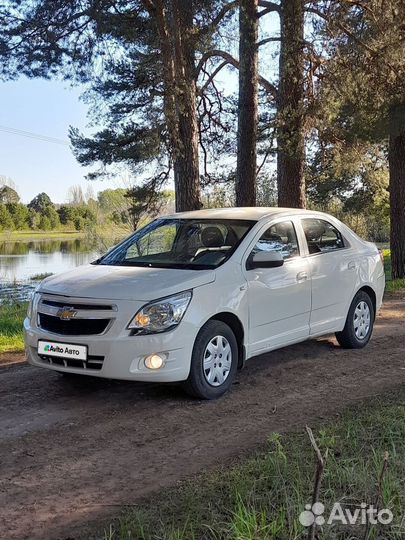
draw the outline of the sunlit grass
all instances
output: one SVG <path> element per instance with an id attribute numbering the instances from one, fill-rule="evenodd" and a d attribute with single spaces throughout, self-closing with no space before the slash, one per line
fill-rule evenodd
<path id="1" fill-rule="evenodd" d="M 6 231 L 0 232 L 0 242 L 15 241 L 28 241 L 47 240 L 51 239 L 55 240 L 59 239 L 64 240 L 80 238 L 84 237 L 84 232 L 71 230 L 73 231 L 63 230 L 45 231 L 34 230 L 18 231 Z"/>
<path id="2" fill-rule="evenodd" d="M 27 302 L 19 303 L 0 305 L 0 353 L 9 352 L 19 352 L 24 350 L 24 345 L 22 327 L 27 309 Z"/>
<path id="3" fill-rule="evenodd" d="M 53 273 L 49 272 L 43 272 L 45 273 L 40 273 L 32 275 L 30 278 L 31 281 L 41 281 L 48 277 L 49 277 L 53 275 Z"/>
<path id="4" fill-rule="evenodd" d="M 389 249 L 383 249 L 384 259 L 384 263 L 386 279 L 386 292 L 392 292 L 397 291 L 405 288 L 405 279 L 399 279 L 393 280 L 392 277 L 391 253 Z"/>

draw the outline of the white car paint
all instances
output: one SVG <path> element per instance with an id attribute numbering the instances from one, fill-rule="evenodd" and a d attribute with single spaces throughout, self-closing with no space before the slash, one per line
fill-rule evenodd
<path id="1" fill-rule="evenodd" d="M 64 273 L 46 278 L 41 286 L 41 292 L 83 298 L 89 298 L 122 300 L 148 301 L 174 294 L 182 290 L 193 289 L 210 283 L 215 280 L 215 272 L 211 270 L 200 270 L 202 271 L 157 268 L 108 266 L 96 266 L 87 264 Z"/>
<path id="2" fill-rule="evenodd" d="M 185 269 L 89 265 L 45 279 L 41 284 L 33 300 L 31 313 L 24 321 L 25 339 L 29 362 L 33 365 L 59 371 L 110 378 L 162 382 L 182 381 L 188 378 L 193 347 L 198 332 L 209 319 L 233 316 L 240 323 L 233 329 L 247 359 L 261 353 L 313 337 L 342 330 L 354 294 L 366 286 L 374 293 L 376 310 L 381 306 L 385 282 L 383 266 L 376 246 L 359 238 L 354 232 L 332 216 L 322 213 L 302 210 L 278 208 L 236 208 L 207 210 L 174 214 L 169 219 L 195 220 L 214 219 L 251 220 L 256 222 L 227 261 L 214 269 L 193 270 Z M 192 290 L 192 298 L 180 323 L 168 332 L 134 336 L 127 325 L 147 302 L 188 290 Z M 278 268 L 246 269 L 247 260 L 259 238 L 271 225 L 291 220 L 297 234 L 300 256 L 287 260 Z M 52 302 L 68 307 L 77 304 L 83 307 L 75 314 L 82 319 L 111 318 L 105 332 L 95 335 L 64 335 L 45 330 L 39 325 L 38 311 L 53 316 L 59 311 Z M 301 223 L 304 218 L 314 218 L 326 221 L 338 229 L 345 240 L 345 247 L 324 253 L 310 254 Z M 38 341 L 46 341 L 87 347 L 89 360 L 73 367 L 70 362 L 58 362 L 38 354 Z M 160 369 L 152 370 L 145 367 L 145 358 L 152 354 L 159 354 L 166 360 Z"/>

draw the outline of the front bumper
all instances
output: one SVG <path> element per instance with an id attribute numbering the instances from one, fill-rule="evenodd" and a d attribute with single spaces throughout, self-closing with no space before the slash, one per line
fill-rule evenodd
<path id="1" fill-rule="evenodd" d="M 39 327 L 36 314 L 31 319 L 26 318 L 24 322 L 24 332 L 26 349 L 29 363 L 36 366 L 63 372 L 106 378 L 128 380 L 158 382 L 173 382 L 186 380 L 189 374 L 192 350 L 196 332 L 193 324 L 184 320 L 175 329 L 165 333 L 150 335 L 130 335 L 130 331 L 126 329 L 129 320 L 139 308 L 140 304 L 133 302 L 126 302 L 119 305 L 119 310 L 112 324 L 104 334 L 83 336 L 62 335 L 47 331 Z M 89 359 L 97 359 L 91 368 L 91 361 L 82 363 L 78 366 L 72 367 L 72 362 L 68 362 L 58 359 L 54 362 L 38 355 L 38 340 L 70 344 L 87 345 Z M 155 370 L 147 369 L 144 363 L 145 357 L 153 354 L 163 354 L 166 362 L 162 368 Z M 93 369 L 96 364 L 98 369 Z"/>

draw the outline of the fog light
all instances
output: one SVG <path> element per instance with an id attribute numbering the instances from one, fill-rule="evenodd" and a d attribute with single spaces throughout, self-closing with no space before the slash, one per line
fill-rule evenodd
<path id="1" fill-rule="evenodd" d="M 150 369 L 157 369 L 161 368 L 164 364 L 164 358 L 157 354 L 154 354 L 147 357 L 146 357 L 144 362 L 146 367 Z"/>

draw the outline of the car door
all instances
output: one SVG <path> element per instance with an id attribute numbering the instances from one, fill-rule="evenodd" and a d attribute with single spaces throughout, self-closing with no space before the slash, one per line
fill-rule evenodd
<path id="1" fill-rule="evenodd" d="M 311 303 L 311 287 L 309 273 L 309 264 L 307 258 L 301 256 L 301 248 L 298 241 L 295 225 L 293 219 L 283 219 L 266 225 L 259 231 L 247 252 L 243 265 L 248 288 L 249 322 L 249 352 L 250 356 L 290 343 L 306 339 L 309 334 L 309 323 Z M 279 251 L 284 259 L 283 267 L 246 270 L 246 262 L 256 251 Z"/>
<path id="2" fill-rule="evenodd" d="M 342 329 L 347 315 L 347 310 L 354 293 L 356 281 L 356 274 L 358 266 L 355 251 L 336 226 L 325 219 L 313 217 L 301 218 L 301 225 L 307 245 L 307 255 L 312 285 L 312 307 L 310 321 L 310 335 L 319 335 Z"/>

